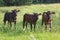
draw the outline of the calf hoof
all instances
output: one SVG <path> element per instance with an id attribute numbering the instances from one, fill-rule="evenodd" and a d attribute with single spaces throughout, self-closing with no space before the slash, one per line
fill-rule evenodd
<path id="1" fill-rule="evenodd" d="M 52 32 L 52 30 L 49 31 Z"/>
<path id="2" fill-rule="evenodd" d="M 24 32 L 26 28 L 24 28 L 23 30 Z"/>

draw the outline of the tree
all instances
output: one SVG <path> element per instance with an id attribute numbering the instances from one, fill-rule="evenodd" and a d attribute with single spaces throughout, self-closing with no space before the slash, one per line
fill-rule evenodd
<path id="1" fill-rule="evenodd" d="M 3 0 L 0 0 L 0 6 L 3 6 Z"/>
<path id="2" fill-rule="evenodd" d="M 4 5 L 9 6 L 14 5 L 15 0 L 3 0 L 4 4 Z"/>

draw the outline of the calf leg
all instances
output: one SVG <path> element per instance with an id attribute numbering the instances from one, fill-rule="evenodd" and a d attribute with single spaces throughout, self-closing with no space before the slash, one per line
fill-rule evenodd
<path id="1" fill-rule="evenodd" d="M 35 32 L 36 23 L 34 25 L 34 30 Z"/>
<path id="2" fill-rule="evenodd" d="M 16 21 L 14 21 L 14 26 L 16 30 Z"/>
<path id="3" fill-rule="evenodd" d="M 47 32 L 47 24 L 45 22 L 45 29 Z"/>
<path id="4" fill-rule="evenodd" d="M 24 19 L 23 22 L 23 28 L 24 30 L 25 23 Z"/>
<path id="5" fill-rule="evenodd" d="M 4 20 L 4 26 L 6 24 L 6 20 Z"/>
<path id="6" fill-rule="evenodd" d="M 12 26 L 12 25 L 11 21 L 10 24 L 10 30 Z"/>
<path id="7" fill-rule="evenodd" d="M 26 30 L 27 28 L 27 21 L 26 23 Z"/>
<path id="8" fill-rule="evenodd" d="M 8 25 L 9 27 L 9 23 L 10 23 L 8 20 Z"/>
<path id="9" fill-rule="evenodd" d="M 52 30 L 52 21 L 50 24 L 50 33 Z"/>
<path id="10" fill-rule="evenodd" d="M 30 24 L 31 28 L 31 32 L 32 30 L 32 24 Z"/>

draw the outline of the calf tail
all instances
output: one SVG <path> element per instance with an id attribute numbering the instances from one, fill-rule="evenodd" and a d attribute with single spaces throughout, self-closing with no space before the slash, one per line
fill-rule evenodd
<path id="1" fill-rule="evenodd" d="M 42 24 L 40 25 L 43 25 L 43 21 L 42 19 Z"/>
<path id="2" fill-rule="evenodd" d="M 5 26 L 6 23 L 6 16 L 4 14 L 4 19 L 3 20 Z"/>
<path id="3" fill-rule="evenodd" d="M 23 28 L 24 30 L 25 22 L 25 17 L 23 17 Z"/>
<path id="4" fill-rule="evenodd" d="M 43 19 L 44 13 L 42 16 L 42 21 L 41 25 L 43 25 Z"/>

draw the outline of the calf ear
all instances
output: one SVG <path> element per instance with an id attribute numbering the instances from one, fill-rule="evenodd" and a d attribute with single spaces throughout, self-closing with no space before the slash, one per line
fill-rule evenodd
<path id="1" fill-rule="evenodd" d="M 10 10 L 13 11 L 15 10 Z"/>
<path id="2" fill-rule="evenodd" d="M 18 13 L 20 10 L 17 10 Z"/>
<path id="3" fill-rule="evenodd" d="M 55 12 L 52 12 L 52 14 L 55 14 Z"/>
<path id="4" fill-rule="evenodd" d="M 42 15 L 40 12 L 38 15 Z"/>
<path id="5" fill-rule="evenodd" d="M 48 12 L 43 12 L 43 14 L 46 14 Z"/>
<path id="6" fill-rule="evenodd" d="M 37 13 L 32 13 L 35 15 L 37 15 Z"/>

